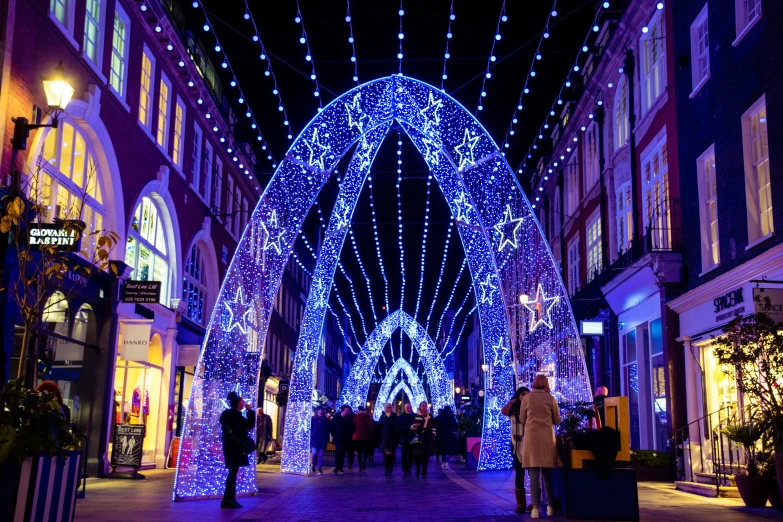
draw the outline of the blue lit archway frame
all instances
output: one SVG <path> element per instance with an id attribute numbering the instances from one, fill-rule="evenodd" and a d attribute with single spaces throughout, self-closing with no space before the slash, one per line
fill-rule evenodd
<path id="1" fill-rule="evenodd" d="M 568 402 L 592 399 L 577 328 L 554 258 L 518 182 L 494 141 L 467 109 L 435 87 L 407 77 L 393 76 L 368 82 L 340 96 L 321 111 L 301 133 L 271 179 L 255 209 L 228 270 L 210 322 L 193 381 L 179 453 L 173 496 L 178 499 L 205 498 L 221 495 L 227 473 L 222 458 L 219 418 L 228 392 L 233 390 L 245 397 L 256 398 L 263 344 L 280 278 L 307 213 L 341 157 L 355 148 L 348 171 L 365 172 L 392 122 L 397 120 L 413 140 L 436 178 L 456 220 L 474 282 L 487 372 L 483 432 L 479 469 L 506 469 L 512 464 L 507 450 L 511 426 L 499 410 L 513 393 L 515 369 L 519 383 L 529 383 L 537 372 L 548 374 L 557 399 Z M 295 356 L 287 414 L 284 471 L 307 474 L 313 374 L 325 309 L 337 259 L 364 176 L 353 186 L 344 179 L 333 214 L 326 238 L 318 257 L 334 257 L 334 262 L 318 263 L 307 304 L 322 311 L 305 315 Z M 242 467 L 238 479 L 237 492 L 248 493 L 256 491 L 254 468 Z M 518 295 L 532 296 L 520 305 Z"/>
<path id="2" fill-rule="evenodd" d="M 403 358 L 398 358 L 389 369 L 380 389 L 375 404 L 373 415 L 374 420 L 378 420 L 383 413 L 385 404 L 391 404 L 394 399 L 400 391 L 404 391 L 415 410 L 421 402 L 428 402 L 426 394 L 420 379 L 408 361 Z M 397 375 L 403 373 L 408 380 L 401 379 L 397 381 Z"/>

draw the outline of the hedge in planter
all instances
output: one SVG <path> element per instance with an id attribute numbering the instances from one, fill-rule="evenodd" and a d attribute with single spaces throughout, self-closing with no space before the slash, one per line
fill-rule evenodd
<path id="1" fill-rule="evenodd" d="M 669 453 L 650 450 L 636 450 L 631 452 L 631 466 L 637 470 L 637 481 L 672 482 L 673 459 Z"/>

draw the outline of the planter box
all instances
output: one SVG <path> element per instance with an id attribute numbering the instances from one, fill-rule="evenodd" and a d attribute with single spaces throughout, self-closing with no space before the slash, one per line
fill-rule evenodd
<path id="1" fill-rule="evenodd" d="M 76 492 L 79 486 L 81 451 L 72 451 L 65 457 L 50 457 L 43 455 L 26 458 L 20 466 L 16 461 L 6 462 L 0 469 L 0 480 L 4 486 L 0 490 L 0 520 L 18 522 L 51 522 L 72 521 L 74 517 Z"/>
<path id="2" fill-rule="evenodd" d="M 613 469 L 606 473 L 596 469 L 577 469 L 555 468 L 553 479 L 556 497 L 560 499 L 563 513 L 569 519 L 639 521 L 639 507 L 636 475 L 634 469 Z"/>
<path id="3" fill-rule="evenodd" d="M 631 467 L 636 470 L 636 474 L 638 482 L 673 482 L 672 469 L 668 466 L 641 466 L 632 462 Z"/>

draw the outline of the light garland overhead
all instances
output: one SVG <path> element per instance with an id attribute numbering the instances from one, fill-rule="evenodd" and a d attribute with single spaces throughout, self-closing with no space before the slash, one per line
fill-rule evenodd
<path id="1" fill-rule="evenodd" d="M 446 315 L 449 310 L 455 294 L 457 288 L 461 280 L 462 275 L 467 265 L 467 258 L 464 258 L 459 271 L 455 279 L 455 283 L 452 287 L 449 297 L 439 320 L 438 325 L 436 332 L 435 339 L 439 339 L 444 319 Z M 468 297 L 472 289 L 472 285 L 468 292 Z"/>
<path id="2" fill-rule="evenodd" d="M 310 79 L 314 82 L 315 86 L 314 96 L 318 98 L 319 106 L 319 113 L 323 107 L 323 102 L 320 96 L 320 88 L 315 69 L 315 65 L 305 27 L 304 21 L 298 0 L 296 1 L 297 14 L 295 18 L 295 22 L 301 25 L 302 33 L 299 39 L 299 43 L 306 46 L 305 60 L 311 64 L 311 70 Z"/>
<path id="3" fill-rule="evenodd" d="M 403 19 L 404 13 L 403 4 L 403 0 L 400 0 L 399 8 L 398 12 L 399 18 L 399 31 L 397 36 L 399 44 L 399 49 L 397 57 L 399 61 L 399 65 L 398 74 L 402 75 L 403 44 L 404 35 L 403 30 Z"/>
<path id="4" fill-rule="evenodd" d="M 446 47 L 444 57 L 443 70 L 441 78 L 441 91 L 443 91 L 445 82 L 448 78 L 447 71 L 447 62 L 450 57 L 449 46 L 450 41 L 453 37 L 452 28 L 452 23 L 456 17 L 454 13 L 454 0 L 451 0 L 450 11 L 448 27 L 446 37 Z"/>
<path id="5" fill-rule="evenodd" d="M 352 80 L 357 83 L 359 82 L 358 69 L 358 62 L 356 54 L 354 32 L 353 34 L 352 19 L 350 5 L 351 0 L 346 0 L 346 8 L 347 10 L 345 20 L 349 26 L 349 36 L 348 40 L 351 46 L 352 54 L 350 59 L 354 66 L 354 74 Z"/>
<path id="6" fill-rule="evenodd" d="M 447 230 L 440 270 L 433 298 L 427 318 L 425 328 L 429 332 L 430 321 L 438 298 L 441 286 L 450 244 L 452 229 L 454 225 L 454 222 L 450 222 Z M 454 287 L 458 283 L 462 270 L 460 272 L 455 280 Z M 449 302 L 444 309 L 448 309 Z M 435 339 L 436 343 L 438 339 L 436 335 Z M 429 185 L 428 187 L 428 193 L 429 191 Z"/>
<path id="7" fill-rule="evenodd" d="M 505 12 L 506 1 L 503 0 L 494 37 L 493 38 L 489 56 L 488 56 L 486 68 L 483 79 L 477 108 L 477 112 L 483 110 L 484 99 L 487 95 L 486 88 L 486 81 L 492 77 L 490 70 L 493 62 L 495 62 L 497 58 L 495 54 L 495 47 L 498 41 L 500 41 L 502 37 L 500 29 L 502 23 L 508 21 Z"/>

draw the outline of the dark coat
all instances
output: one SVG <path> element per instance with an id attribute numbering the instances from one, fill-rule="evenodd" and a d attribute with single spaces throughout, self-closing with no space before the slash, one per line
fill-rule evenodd
<path id="1" fill-rule="evenodd" d="M 360 411 L 355 415 L 353 416 L 354 430 L 352 437 L 353 440 L 362 441 L 370 441 L 372 438 L 373 426 L 374 422 L 370 414 L 365 411 Z"/>
<path id="2" fill-rule="evenodd" d="M 401 444 L 408 444 L 413 437 L 414 433 L 411 429 L 415 417 L 414 413 L 406 414 L 408 413 L 402 413 L 397 416 L 397 431 L 399 440 Z"/>
<path id="3" fill-rule="evenodd" d="M 257 416 L 258 427 L 257 425 L 257 440 L 258 445 L 262 447 L 262 451 L 266 443 L 272 439 L 272 421 L 270 416 L 266 414 L 261 414 L 263 415 Z"/>
<path id="4" fill-rule="evenodd" d="M 413 445 L 413 456 L 432 456 L 435 452 L 435 447 L 436 433 L 435 420 L 431 415 L 426 421 L 426 427 L 425 425 L 425 417 L 419 413 L 415 413 L 414 424 L 418 423 L 418 428 L 413 432 L 420 435 L 422 443 Z"/>
<path id="5" fill-rule="evenodd" d="M 325 449 L 328 442 L 331 429 L 331 422 L 325 417 L 312 416 L 311 421 L 311 433 L 310 431 L 311 448 L 321 449 Z"/>
<path id="6" fill-rule="evenodd" d="M 222 428 L 222 445 L 224 460 L 226 467 L 243 466 L 249 466 L 248 455 L 243 452 L 243 441 L 248 437 L 248 433 L 255 427 L 255 411 L 251 410 L 247 410 L 247 417 L 246 419 L 238 409 L 228 409 L 222 412 L 219 422 Z"/>
<path id="7" fill-rule="evenodd" d="M 350 414 L 344 417 L 339 413 L 332 419 L 332 433 L 335 444 L 346 444 L 350 443 L 354 431 L 353 414 Z"/>
<path id="8" fill-rule="evenodd" d="M 397 419 L 396 415 L 392 413 L 388 417 L 384 411 L 379 421 L 380 429 L 381 450 L 393 450 L 398 446 L 397 433 Z"/>
<path id="9" fill-rule="evenodd" d="M 447 411 L 435 418 L 435 425 L 437 432 L 436 444 L 438 449 L 439 454 L 449 456 L 459 453 L 457 449 L 457 435 L 456 437 L 457 421 L 453 414 Z"/>

